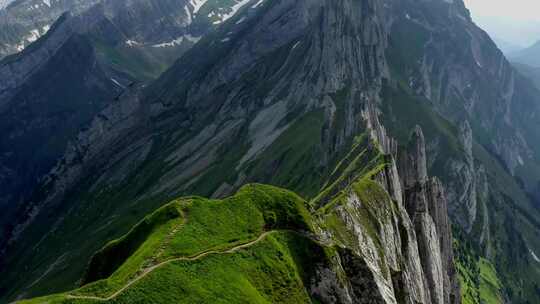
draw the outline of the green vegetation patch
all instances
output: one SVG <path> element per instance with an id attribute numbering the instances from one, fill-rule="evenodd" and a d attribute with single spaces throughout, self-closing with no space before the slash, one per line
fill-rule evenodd
<path id="1" fill-rule="evenodd" d="M 322 153 L 321 148 L 321 137 L 324 121 L 324 115 L 322 110 L 318 110 L 306 114 L 292 123 L 259 158 L 256 164 L 251 168 L 250 175 L 255 176 L 262 176 L 264 180 L 271 184 L 279 185 L 291 189 L 296 189 L 301 195 L 314 196 L 319 190 L 322 173 L 319 158 Z"/>
<path id="2" fill-rule="evenodd" d="M 487 260 L 482 257 L 478 263 L 480 270 L 480 297 L 483 302 L 488 304 L 503 303 L 503 300 L 501 296 L 501 284 L 497 275 L 497 273 L 494 266 Z"/>
<path id="3" fill-rule="evenodd" d="M 62 296 L 53 296 L 26 301 L 21 303 L 93 303 L 97 302 L 118 303 L 316 303 L 308 294 L 310 280 L 314 276 L 313 265 L 329 263 L 324 249 L 312 241 L 294 232 L 283 231 L 268 234 L 265 238 L 249 247 L 231 253 L 213 254 L 194 261 L 177 261 L 169 263 L 155 270 L 113 298 L 103 301 Z"/>
<path id="4" fill-rule="evenodd" d="M 117 303 L 130 303 L 132 299 L 147 299 L 143 302 L 178 303 L 310 303 L 311 300 L 305 287 L 309 282 L 311 275 L 310 270 L 314 264 L 324 259 L 324 253 L 320 247 L 307 239 L 290 232 L 278 232 L 269 236 L 264 240 L 249 248 L 232 254 L 214 255 L 196 262 L 181 262 L 175 263 L 155 273 L 144 282 L 140 283 L 141 288 L 135 287 L 118 299 Z M 156 288 L 155 292 L 147 293 L 147 288 Z M 167 297 L 160 299 L 155 297 Z"/>
<path id="5" fill-rule="evenodd" d="M 339 162 L 329 177 L 327 183 L 323 186 L 323 190 L 311 201 L 312 205 L 319 207 L 329 208 L 331 204 L 329 204 L 331 200 L 354 181 L 359 179 L 368 180 L 385 168 L 388 163 L 387 157 L 381 153 L 379 149 L 372 143 L 368 135 L 366 134 L 355 138 L 351 151 L 345 156 L 343 160 Z"/>
<path id="6" fill-rule="evenodd" d="M 161 60 L 154 58 L 152 52 L 141 49 L 118 46 L 114 47 L 100 40 L 101 39 L 91 37 L 98 58 L 109 65 L 118 70 L 127 72 L 132 78 L 142 80 L 151 80 L 156 78 L 168 67 L 165 60 Z"/>
<path id="7" fill-rule="evenodd" d="M 83 282 L 92 282 L 75 291 L 69 293 L 70 296 L 108 298 L 127 285 L 138 280 L 157 265 L 167 264 L 174 260 L 190 259 L 205 255 L 212 256 L 218 253 L 224 253 L 233 248 L 254 242 L 265 235 L 265 231 L 310 231 L 313 226 L 310 213 L 307 208 L 307 203 L 294 193 L 270 186 L 252 184 L 242 187 L 235 196 L 222 200 L 214 200 L 197 197 L 192 197 L 176 200 L 164 206 L 146 218 L 137 225 L 125 236 L 108 244 L 92 258 Z"/>
<path id="8" fill-rule="evenodd" d="M 461 290 L 462 304 L 499 304 L 504 303 L 502 295 L 502 286 L 495 269 L 491 262 L 484 258 L 480 257 L 474 253 L 472 246 L 463 240 L 454 239 L 454 243 L 455 253 L 456 253 L 455 260 Z"/>
<path id="9" fill-rule="evenodd" d="M 384 259 L 385 254 L 379 236 L 384 225 L 391 220 L 395 213 L 395 206 L 392 199 L 384 188 L 374 180 L 374 176 L 387 166 L 383 163 L 371 170 L 338 194 L 332 201 L 320 208 L 317 212 L 323 219 L 323 224 L 334 236 L 337 242 L 348 248 L 358 248 L 363 245 L 358 243 L 359 239 L 347 224 L 347 220 L 340 216 L 339 208 L 345 208 L 348 214 L 352 216 L 361 226 L 366 235 L 372 240 L 378 251 L 380 256 L 379 261 L 381 269 L 387 269 Z M 358 200 L 358 204 L 353 206 L 347 202 L 355 194 Z"/>
<path id="10" fill-rule="evenodd" d="M 81 284 L 86 284 L 101 279 L 109 277 L 114 272 L 130 257 L 135 253 L 139 257 L 143 259 L 148 256 L 150 250 L 155 249 L 156 245 L 159 241 L 173 225 L 177 225 L 182 221 L 180 207 L 180 202 L 176 201 L 159 209 L 139 223 L 127 234 L 123 237 L 109 243 L 102 249 L 95 254 L 92 258 Z M 143 250 L 137 250 L 144 244 Z"/>

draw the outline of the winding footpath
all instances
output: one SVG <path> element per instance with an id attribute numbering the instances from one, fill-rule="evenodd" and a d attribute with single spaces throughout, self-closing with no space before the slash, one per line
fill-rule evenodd
<path id="1" fill-rule="evenodd" d="M 238 251 L 252 246 L 262 241 L 268 236 L 273 233 L 278 231 L 269 231 L 262 234 L 256 239 L 247 243 L 242 244 L 222 251 L 216 250 L 212 250 L 206 251 L 190 257 L 183 257 L 173 258 L 150 267 L 145 269 L 139 276 L 132 280 L 117 291 L 107 297 L 86 296 L 72 295 L 65 295 L 69 299 L 82 299 L 100 301 L 108 301 L 113 299 L 120 295 L 123 292 L 146 276 L 153 271 L 168 264 L 178 261 L 195 261 L 210 255 L 215 254 L 227 254 L 234 253 Z"/>

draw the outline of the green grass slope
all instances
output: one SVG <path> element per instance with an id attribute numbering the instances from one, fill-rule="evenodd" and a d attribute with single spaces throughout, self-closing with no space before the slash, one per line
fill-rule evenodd
<path id="1" fill-rule="evenodd" d="M 501 283 L 496 270 L 492 263 L 486 259 L 477 255 L 471 245 L 466 241 L 461 238 L 454 240 L 454 247 L 456 251 L 455 261 L 458 272 L 463 304 L 500 304 L 504 303 L 503 294 L 503 287 Z"/>
<path id="2" fill-rule="evenodd" d="M 192 303 L 196 302 L 213 303 L 299 303 L 312 302 L 304 284 L 310 281 L 315 263 L 328 263 L 326 250 L 303 233 L 312 230 L 313 222 L 305 201 L 291 192 L 273 187 L 260 185 L 246 185 L 235 196 L 222 200 L 212 200 L 196 197 L 178 199 L 162 207 L 136 225 L 127 235 L 108 244 L 93 256 L 83 280 L 86 285 L 74 291 L 26 301 L 21 303 L 80 303 L 95 302 L 128 303 Z"/>

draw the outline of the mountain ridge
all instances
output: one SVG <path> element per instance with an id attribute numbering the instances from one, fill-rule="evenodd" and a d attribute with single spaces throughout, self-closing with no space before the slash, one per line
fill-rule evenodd
<path id="1" fill-rule="evenodd" d="M 120 225 L 111 216 L 120 216 L 125 223 L 132 223 L 140 216 L 134 211 L 136 206 L 144 214 L 166 200 L 186 193 L 222 197 L 232 193 L 244 183 L 259 181 L 287 187 L 307 197 L 316 196 L 323 185 L 332 184 L 339 189 L 346 179 L 332 170 L 336 166 L 346 173 L 349 166 L 337 166 L 351 148 L 361 149 L 370 145 L 355 146 L 354 137 L 360 134 L 369 135 L 385 154 L 407 160 L 399 151 L 407 150 L 409 132 L 420 123 L 425 131 L 425 151 L 419 169 L 439 176 L 446 189 L 452 217 L 472 240 L 481 240 L 473 251 L 494 261 L 510 298 L 534 300 L 534 272 L 537 266 L 528 251 L 537 252 L 534 223 L 537 212 L 530 197 L 535 179 L 533 169 L 536 155 L 534 89 L 520 79 L 485 33 L 473 25 L 462 1 L 393 1 L 335 2 L 321 1 L 277 1 L 256 6 L 250 3 L 215 32 L 205 37 L 166 73 L 149 87 L 137 86 L 129 89 L 72 144 L 29 210 L 42 210 L 45 214 L 26 212 L 35 216 L 17 242 L 29 243 L 39 238 L 47 248 L 54 243 L 52 235 L 32 235 L 36 223 L 49 223 L 46 214 L 51 207 L 65 215 L 90 214 L 113 235 L 121 235 Z M 429 219 L 422 212 L 414 221 L 422 235 L 430 233 L 423 226 Z M 410 184 L 401 185 L 394 179 L 390 192 L 403 187 L 410 196 L 418 195 Z M 54 223 L 62 231 L 69 231 L 70 222 L 60 219 Z M 108 236 L 101 235 L 89 245 L 96 250 Z M 523 282 L 512 281 L 518 271 L 531 280 Z M 88 233 L 92 224 L 71 226 Z M 62 255 L 59 251 L 49 253 L 48 261 Z M 429 280 L 439 277 L 441 272 L 433 271 Z M 87 252 L 76 252 L 75 256 L 88 256 Z M 78 264 L 78 274 L 71 274 L 71 280 L 82 272 Z M 425 174 L 419 174 L 425 187 Z M 528 258 L 518 259 L 524 252 Z M 67 286 L 67 279 L 58 285 Z"/>
<path id="2" fill-rule="evenodd" d="M 446 206 L 438 194 L 427 196 L 427 204 L 415 210 L 415 203 L 420 204 L 425 194 L 422 189 L 427 180 L 422 171 L 410 176 L 410 182 L 419 177 L 423 182 L 410 190 L 402 202 L 396 166 L 390 154 L 385 162 L 379 159 L 377 168 L 371 169 L 373 164 L 361 162 L 355 164 L 363 170 L 350 172 L 357 174 L 357 179 L 337 193 L 334 201 L 317 210 L 309 211 L 309 204 L 290 192 L 273 187 L 261 185 L 247 185 L 242 187 L 235 196 L 221 201 L 202 201 L 196 197 L 176 200 L 160 209 L 140 223 L 119 241 L 113 241 L 94 256 L 88 267 L 87 275 L 93 273 L 109 260 L 114 260 L 115 254 L 131 236 L 139 234 L 139 227 L 151 225 L 151 218 L 161 218 L 158 213 L 167 214 L 165 221 L 179 217 L 186 217 L 168 225 L 170 233 L 159 232 L 167 240 L 155 256 L 145 258 L 146 262 L 138 261 L 143 252 L 151 253 L 144 247 L 156 242 L 149 236 L 140 247 L 110 276 L 103 274 L 104 279 L 85 285 L 80 290 L 34 300 L 60 303 L 87 300 L 104 301 L 132 299 L 130 287 L 136 285 L 144 289 L 153 271 L 177 261 L 197 260 L 202 256 L 209 257 L 214 253 L 232 253 L 249 248 L 274 234 L 279 234 L 291 231 L 301 237 L 314 240 L 315 244 L 325 247 L 329 265 L 338 264 L 325 269 L 323 264 L 304 265 L 302 270 L 318 279 L 304 280 L 307 291 L 311 298 L 322 302 L 363 303 L 361 294 L 369 293 L 379 303 L 393 303 L 397 301 L 429 303 L 458 303 L 460 299 L 457 285 L 456 277 L 452 264 L 443 261 L 452 261 L 452 248 L 447 237 L 451 233 L 447 224 Z M 190 240 L 189 233 L 204 233 L 188 229 L 190 225 L 200 225 L 211 231 L 222 231 L 222 227 L 213 227 L 196 221 L 211 221 L 221 226 L 228 222 L 214 219 L 222 217 L 224 212 L 215 212 L 208 218 L 200 216 L 196 208 L 211 208 L 215 206 L 248 209 L 229 219 L 236 222 L 235 229 L 245 229 L 242 214 L 246 213 L 251 218 L 258 217 L 258 212 L 250 211 L 252 207 L 243 206 L 244 201 L 251 202 L 266 210 L 263 214 L 265 223 L 263 230 L 244 242 L 233 235 L 232 245 L 180 255 L 168 253 L 177 238 Z M 421 157 L 423 146 L 421 130 L 417 130 L 415 143 L 421 155 L 410 155 L 424 168 Z M 296 300 L 282 298 L 283 292 L 273 287 L 277 293 L 260 290 L 262 297 L 278 296 L 273 301 L 292 302 Z M 125 266 L 136 261 L 143 267 L 134 278 L 121 273 L 134 268 Z M 339 263 L 354 263 L 359 271 L 373 279 L 373 283 L 365 282 L 350 267 Z M 190 289 L 184 289 L 172 298 L 180 299 L 193 299 Z M 212 295 L 198 295 L 199 299 L 218 299 L 213 292 L 215 285 L 210 288 Z M 432 191 L 439 192 L 441 186 L 434 180 Z M 403 229 L 401 238 L 395 231 L 395 224 Z M 414 230 L 408 214 L 415 217 L 414 224 L 419 230 Z M 122 284 L 114 283 L 121 278 L 130 278 Z M 278 193 L 291 198 L 272 198 Z M 222 294 L 221 300 L 230 299 L 228 294 Z M 388 268 L 394 269 L 395 273 L 390 277 Z M 375 230 L 371 230 L 372 225 L 383 225 Z M 182 250 L 193 250 L 185 245 L 181 245 Z M 378 251 L 382 256 L 373 256 L 373 250 Z M 251 283 L 258 287 L 257 282 L 250 278 Z M 360 147 L 365 147 L 363 141 L 358 143 Z M 368 149 L 378 150 L 376 145 Z M 274 203 L 263 203 L 270 199 Z M 179 207 L 183 210 L 171 212 Z M 437 235 L 444 241 L 439 243 Z M 145 296 L 152 296 L 151 290 Z M 376 211 L 377 216 L 369 215 Z M 320 270 L 313 272 L 313 267 Z M 428 246 L 434 250 L 421 247 Z"/>

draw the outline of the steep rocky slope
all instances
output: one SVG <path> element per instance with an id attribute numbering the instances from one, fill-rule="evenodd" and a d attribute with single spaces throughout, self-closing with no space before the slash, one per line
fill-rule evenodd
<path id="1" fill-rule="evenodd" d="M 69 141 L 74 139 L 81 130 L 89 125 L 93 118 L 131 85 L 155 78 L 203 35 L 213 29 L 215 20 L 205 15 L 198 19 L 197 10 L 227 9 L 232 3 L 209 4 L 199 3 L 197 7 L 187 1 L 105 1 L 84 11 L 81 15 L 66 14 L 61 16 L 46 35 L 20 53 L 6 58 L 0 62 L 0 128 L 4 132 L 0 142 L 0 207 L 3 211 L 0 217 L 0 243 L 7 241 L 6 231 L 10 230 L 11 220 L 20 203 L 26 200 L 42 177 L 51 170 L 65 150 Z M 60 6 L 59 2 L 52 2 L 52 7 Z M 39 12 L 40 17 L 46 18 L 43 12 Z M 26 2 L 16 3 L 21 6 Z"/>
<path id="2" fill-rule="evenodd" d="M 538 91 L 516 74 L 488 37 L 472 23 L 462 1 L 251 1 L 215 32 L 205 36 L 170 69 L 148 87 L 133 86 L 92 121 L 92 125 L 69 146 L 63 158 L 20 212 L 4 256 L 5 272 L 9 280 L 2 285 L 8 298 L 28 293 L 30 296 L 73 288 L 84 271 L 84 262 L 108 240 L 128 232 L 126 229 L 164 202 L 185 194 L 226 197 L 247 182 L 263 182 L 285 187 L 314 200 L 335 227 L 329 229 L 344 246 L 362 256 L 372 256 L 367 266 L 373 273 L 383 273 L 367 283 L 388 302 L 392 297 L 426 301 L 427 298 L 439 304 L 458 299 L 452 291 L 456 283 L 451 268 L 450 234 L 434 234 L 449 227 L 443 216 L 441 183 L 445 186 L 451 214 L 464 236 L 477 244 L 473 250 L 493 261 L 500 275 L 506 296 L 516 302 L 535 303 L 540 263 L 534 259 L 540 250 L 538 210 L 534 207 L 537 162 Z M 354 179 L 354 164 L 365 164 L 361 153 L 349 153 L 349 151 L 370 145 L 356 145 L 355 138 L 360 135 L 375 140 L 383 155 L 398 160 L 397 169 L 384 171 L 383 177 L 376 174 L 379 187 L 371 183 L 371 179 L 359 180 L 344 195 L 338 195 Z M 372 209 L 356 188 L 381 194 L 381 183 L 396 202 L 401 200 L 410 222 L 405 234 L 387 225 L 404 214 L 398 206 L 390 219 Z M 385 246 L 383 251 L 363 252 L 348 232 L 368 243 L 364 237 L 374 227 L 383 228 L 379 244 L 395 243 L 406 235 L 409 247 Z M 387 273 L 397 275 L 397 284 L 407 284 L 414 291 L 406 295 L 393 294 Z M 369 215 L 373 222 L 364 227 L 361 219 L 355 219 L 355 211 Z M 417 249 L 420 259 L 407 262 L 399 258 Z M 415 140 L 409 147 L 409 133 L 421 124 L 425 137 L 416 131 Z M 426 171 L 441 177 L 441 182 L 428 179 Z M 402 184 L 384 174 L 404 177 Z M 414 231 L 417 247 L 408 232 Z M 399 276 L 413 276 L 399 283 Z M 38 227 L 54 227 L 48 232 Z"/>

